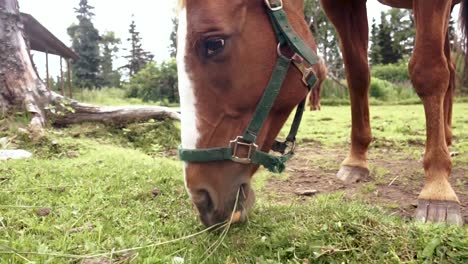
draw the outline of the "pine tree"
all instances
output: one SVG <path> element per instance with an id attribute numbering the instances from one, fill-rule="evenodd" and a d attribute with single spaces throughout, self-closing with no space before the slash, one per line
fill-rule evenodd
<path id="1" fill-rule="evenodd" d="M 383 64 L 397 63 L 401 56 L 394 50 L 394 46 L 392 38 L 392 30 L 387 19 L 387 15 L 385 12 L 381 12 L 381 22 L 379 26 L 378 39 L 377 44 L 380 48 L 381 62 Z"/>
<path id="2" fill-rule="evenodd" d="M 379 36 L 379 30 L 374 17 L 372 21 L 371 37 L 370 56 L 370 62 L 372 65 L 376 65 L 381 63 L 381 51 L 378 38 Z"/>
<path id="3" fill-rule="evenodd" d="M 378 64 L 383 64 L 396 63 L 406 57 L 410 56 L 412 52 L 414 44 L 415 36 L 414 20 L 413 19 L 410 11 L 393 8 L 386 12 L 381 12 L 381 20 L 379 25 L 377 25 L 374 18 L 371 31 L 371 37 L 370 60 L 373 65 Z"/>
<path id="4" fill-rule="evenodd" d="M 171 58 L 175 58 L 177 54 L 177 34 L 178 24 L 178 20 L 175 16 L 172 20 L 173 25 L 173 29 L 170 35 L 170 39 L 171 43 L 169 47 L 170 54 Z"/>
<path id="5" fill-rule="evenodd" d="M 152 61 L 154 56 L 150 52 L 146 51 L 142 48 L 140 33 L 136 29 L 136 24 L 133 18 L 129 30 L 130 36 L 127 40 L 130 42 L 131 46 L 130 50 L 130 54 L 124 57 L 128 59 L 128 64 L 123 67 L 129 69 L 129 75 L 132 76 L 139 72 L 147 63 Z"/>
<path id="6" fill-rule="evenodd" d="M 73 63 L 74 85 L 80 87 L 93 88 L 100 87 L 100 83 L 101 83 L 99 75 L 100 57 L 99 44 L 100 38 L 98 30 L 94 26 L 92 22 L 94 15 L 92 11 L 95 7 L 90 6 L 87 0 L 80 0 L 79 7 L 74 9 L 76 14 L 77 14 L 78 24 L 71 25 L 68 29 L 68 33 L 72 40 L 72 46 L 76 53 L 77 52 L 80 57 L 77 61 Z"/>
<path id="7" fill-rule="evenodd" d="M 101 72 L 102 86 L 107 87 L 120 87 L 120 80 L 121 76 L 119 72 L 113 69 L 113 60 L 115 56 L 119 49 L 117 45 L 121 43 L 120 39 L 116 37 L 114 32 L 106 32 L 101 38 L 100 42 L 102 47 L 101 66 Z"/>
<path id="8" fill-rule="evenodd" d="M 305 19 L 309 24 L 310 29 L 314 36 L 320 53 L 324 59 L 330 73 L 340 78 L 344 78 L 344 72 L 342 56 L 339 47 L 339 39 L 336 31 L 324 13 L 320 6 L 319 0 L 306 0 L 304 3 L 305 6 L 304 11 L 304 15 Z"/>
<path id="9" fill-rule="evenodd" d="M 392 37 L 394 54 L 396 60 L 400 60 L 405 56 L 411 55 L 413 49 L 415 37 L 415 31 L 414 22 L 410 11 L 402 9 L 392 8 L 387 13 L 390 17 L 390 21 L 389 25 L 392 33 L 391 32 Z"/>

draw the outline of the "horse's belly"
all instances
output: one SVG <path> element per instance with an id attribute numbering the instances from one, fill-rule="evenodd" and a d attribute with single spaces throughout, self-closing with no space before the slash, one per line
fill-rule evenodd
<path id="1" fill-rule="evenodd" d="M 398 8 L 412 9 L 412 0 L 377 0 L 383 4 L 393 7 Z"/>
<path id="2" fill-rule="evenodd" d="M 393 7 L 398 8 L 412 9 L 413 0 L 377 0 L 383 4 Z M 455 5 L 461 2 L 461 0 L 452 0 L 452 5 Z"/>

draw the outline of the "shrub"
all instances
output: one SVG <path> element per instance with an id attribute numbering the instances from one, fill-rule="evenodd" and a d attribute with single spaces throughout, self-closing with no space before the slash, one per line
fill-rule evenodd
<path id="1" fill-rule="evenodd" d="M 372 78 L 371 80 L 370 89 L 370 96 L 372 97 L 383 101 L 387 101 L 391 99 L 395 99 L 397 94 L 395 90 L 395 88 L 393 84 L 387 81 L 376 78 Z"/>
<path id="2" fill-rule="evenodd" d="M 379 79 L 394 83 L 401 82 L 407 82 L 410 80 L 407 63 L 406 61 L 402 61 L 396 64 L 378 65 L 373 65 L 371 68 L 371 75 Z"/>
<path id="3" fill-rule="evenodd" d="M 394 84 L 394 87 L 397 94 L 397 98 L 395 98 L 399 101 L 404 100 L 416 101 L 419 101 L 419 97 L 417 95 L 410 82 L 406 82 L 402 83 L 398 83 Z"/>
<path id="4" fill-rule="evenodd" d="M 171 60 L 158 65 L 153 62 L 149 63 L 141 70 L 131 78 L 129 83 L 125 86 L 126 90 L 126 96 L 130 98 L 139 98 L 146 102 L 160 102 L 166 105 L 173 103 L 178 103 L 179 97 L 177 88 L 178 84 L 177 79 L 177 67 L 174 60 Z"/>
<path id="5" fill-rule="evenodd" d="M 321 96 L 322 98 L 331 99 L 348 99 L 349 97 L 349 91 L 346 87 L 341 86 L 334 81 L 330 79 L 326 79 L 323 84 L 322 89 Z M 346 80 L 343 80 L 342 82 L 344 86 L 347 86 Z"/>

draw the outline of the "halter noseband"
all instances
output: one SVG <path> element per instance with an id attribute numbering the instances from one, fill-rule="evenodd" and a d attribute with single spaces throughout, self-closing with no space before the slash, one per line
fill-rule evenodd
<path id="1" fill-rule="evenodd" d="M 275 141 L 271 150 L 283 154 L 280 156 L 275 156 L 259 150 L 256 141 L 257 136 L 273 105 L 278 95 L 292 62 L 302 72 L 303 76 L 302 80 L 308 89 L 312 89 L 317 80 L 314 74 L 311 70 L 311 66 L 319 63 L 319 58 L 315 52 L 309 47 L 304 42 L 293 29 L 283 8 L 283 0 L 265 0 L 266 8 L 272 23 L 274 31 L 278 40 L 278 58 L 270 80 L 258 105 L 252 119 L 243 135 L 238 137 L 230 142 L 228 146 L 215 148 L 201 149 L 187 149 L 179 148 L 178 154 L 181 160 L 188 162 L 207 162 L 227 160 L 243 164 L 255 164 L 262 165 L 270 171 L 278 173 L 282 172 L 285 168 L 285 163 L 294 155 L 296 137 L 302 118 L 306 102 L 306 98 L 302 100 L 297 107 L 294 119 L 289 134 L 284 142 Z M 288 46 L 296 53 L 290 59 L 281 53 L 282 46 Z M 243 148 L 248 151 L 246 155 L 241 156 L 238 151 Z M 308 62 L 309 66 L 308 68 L 304 62 Z"/>

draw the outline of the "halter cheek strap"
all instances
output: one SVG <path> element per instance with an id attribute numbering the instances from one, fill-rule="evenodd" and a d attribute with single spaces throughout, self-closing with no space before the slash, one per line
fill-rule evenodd
<path id="1" fill-rule="evenodd" d="M 179 148 L 178 154 L 181 160 L 188 162 L 209 162 L 227 160 L 243 164 L 253 164 L 262 165 L 270 171 L 277 173 L 284 171 L 286 162 L 292 157 L 294 153 L 296 137 L 302 118 L 305 107 L 306 98 L 298 105 L 292 125 L 289 134 L 284 142 L 275 141 L 272 147 L 273 151 L 281 153 L 281 156 L 272 155 L 259 150 L 255 142 L 264 122 L 268 116 L 280 91 L 287 74 L 292 63 L 303 73 L 303 82 L 310 91 L 316 83 L 316 78 L 311 69 L 304 66 L 304 60 L 310 65 L 318 64 L 319 59 L 315 52 L 309 47 L 304 42 L 293 29 L 283 9 L 283 4 L 282 0 L 265 0 L 266 8 L 270 18 L 279 43 L 278 45 L 279 55 L 271 77 L 269 82 L 250 122 L 243 135 L 229 142 L 229 146 L 216 148 L 202 149 L 187 149 Z M 288 58 L 282 55 L 279 49 L 287 45 L 296 53 L 292 58 Z"/>

